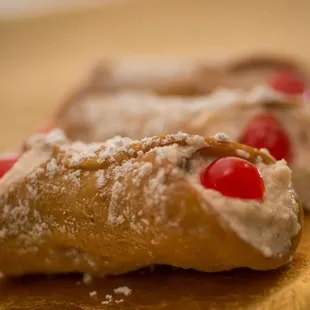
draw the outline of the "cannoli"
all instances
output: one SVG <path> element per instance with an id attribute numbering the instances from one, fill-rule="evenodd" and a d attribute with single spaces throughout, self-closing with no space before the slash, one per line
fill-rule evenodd
<path id="1" fill-rule="evenodd" d="M 59 131 L 53 131 L 46 135 L 36 135 L 27 142 L 27 150 L 9 172 L 0 180 L 0 270 L 6 274 L 87 272 L 105 274 L 119 274 L 150 265 L 163 264 L 209 272 L 216 272 L 241 267 L 247 267 L 259 270 L 276 269 L 292 259 L 300 238 L 302 222 L 302 213 L 294 191 L 291 187 L 291 171 L 284 161 L 276 161 L 266 153 L 247 146 L 232 142 L 223 133 L 207 139 L 182 133 L 134 141 L 127 138 L 116 137 L 101 144 L 70 143 Z"/>
<path id="2" fill-rule="evenodd" d="M 260 102 L 269 101 L 285 101 L 304 102 L 306 97 L 304 94 L 308 79 L 307 73 L 297 61 L 288 58 L 269 55 L 254 55 L 232 60 L 215 65 L 211 68 L 198 62 L 150 63 L 141 64 L 126 62 L 121 62 L 113 66 L 112 64 L 97 68 L 90 81 L 71 95 L 55 114 L 56 125 L 62 127 L 70 138 L 83 140 L 89 142 L 96 140 L 100 141 L 118 134 L 123 135 L 122 128 L 116 129 L 120 123 L 114 115 L 120 113 L 120 120 L 125 113 L 127 120 L 124 126 L 128 126 L 128 120 L 133 127 L 140 126 L 142 115 L 146 114 L 145 119 L 149 126 L 148 118 L 156 111 L 154 121 L 158 123 L 157 130 L 144 128 L 138 132 L 142 135 L 124 133 L 134 138 L 176 132 L 174 127 L 175 117 L 183 122 L 185 113 L 189 119 L 195 117 L 196 111 L 207 110 L 220 107 L 238 101 Z M 164 113 L 172 116 L 171 125 L 162 125 L 161 122 L 169 121 L 166 116 L 161 118 L 166 120 L 160 121 L 156 116 Z M 247 82 L 251 80 L 248 76 L 257 74 L 261 77 L 254 82 L 246 85 L 239 81 L 239 76 Z M 198 109 L 194 107 L 194 115 L 184 107 L 179 107 L 178 103 L 199 105 Z M 154 102 L 162 103 L 161 107 L 153 107 Z M 274 70 L 278 70 L 278 74 L 270 75 Z M 244 91 L 251 85 L 250 91 Z M 178 123 L 179 130 L 184 130 Z M 205 134 L 199 130 L 198 134 Z M 126 110 L 117 112 L 118 109 Z M 189 97 L 184 95 L 195 95 Z M 104 103 L 104 107 L 99 106 Z M 110 106 L 115 103 L 115 107 Z M 167 104 L 167 108 L 162 105 Z"/>
<path id="3" fill-rule="evenodd" d="M 309 85 L 309 73 L 304 64 L 296 59 L 282 55 L 261 53 L 259 54 L 253 54 L 241 55 L 238 57 L 219 60 L 210 60 L 200 59 L 189 61 L 167 61 L 161 60 L 153 61 L 121 61 L 113 63 L 105 63 L 98 65 L 91 75 L 89 81 L 78 92 L 84 91 L 89 94 L 94 93 L 103 93 L 130 90 L 134 90 L 142 92 L 151 92 L 163 96 L 197 96 L 211 93 L 215 90 L 220 88 L 231 89 L 242 89 L 247 91 L 260 84 L 270 84 L 279 90 L 283 91 L 283 86 L 279 89 L 279 83 L 274 83 L 279 80 L 279 72 L 284 80 L 302 85 Z"/>

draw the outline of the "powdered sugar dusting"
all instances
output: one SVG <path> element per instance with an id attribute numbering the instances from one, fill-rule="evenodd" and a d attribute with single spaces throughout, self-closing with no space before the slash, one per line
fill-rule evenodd
<path id="1" fill-rule="evenodd" d="M 200 147 L 206 146 L 206 143 L 204 138 L 200 136 L 196 135 L 192 136 L 188 136 L 186 139 L 187 144 L 191 146 L 195 146 Z"/>
<path id="2" fill-rule="evenodd" d="M 197 136 L 185 136 L 183 140 L 187 142 L 187 146 L 181 146 L 175 143 L 175 144 L 170 145 L 162 147 L 158 147 L 154 148 L 155 153 L 156 152 L 157 157 L 156 159 L 158 164 L 161 160 L 167 160 L 167 159 L 172 163 L 176 165 L 178 165 L 185 159 L 190 157 L 193 153 L 199 149 L 207 146 L 207 144 L 204 139 L 204 138 Z"/>
<path id="3" fill-rule="evenodd" d="M 41 133 L 32 135 L 27 141 L 26 143 L 27 147 L 34 147 L 36 144 L 45 143 L 49 145 L 62 145 L 68 142 L 68 140 L 61 129 L 54 129 L 49 132 L 45 134 Z"/>
<path id="4" fill-rule="evenodd" d="M 112 192 L 111 197 L 109 208 L 108 221 L 109 224 L 113 225 L 117 225 L 122 224 L 122 221 L 119 221 L 118 219 L 120 215 L 115 214 L 115 210 L 120 202 L 121 197 L 125 196 L 124 195 L 124 193 L 123 184 L 121 183 L 117 180 L 115 180 L 114 184 L 113 184 L 111 192 Z"/>
<path id="5" fill-rule="evenodd" d="M 165 187 L 165 177 L 166 172 L 164 168 L 160 168 L 162 169 L 159 169 L 156 175 L 148 181 L 148 185 L 146 186 L 144 190 L 146 197 L 148 197 L 149 202 L 149 206 L 153 205 L 154 204 L 158 205 L 159 204 L 165 199 L 164 193 Z"/>
<path id="6" fill-rule="evenodd" d="M 99 170 L 96 172 L 97 180 L 97 186 L 98 188 L 102 188 L 104 185 L 106 181 L 105 178 L 105 174 L 104 170 Z"/>
<path id="7" fill-rule="evenodd" d="M 213 137 L 216 141 L 223 142 L 231 142 L 234 140 L 231 137 L 224 133 L 218 133 L 213 136 Z"/>
<path id="8" fill-rule="evenodd" d="M 59 144 L 67 143 L 68 141 L 63 131 L 62 130 L 57 128 L 52 130 L 45 135 L 45 141 L 50 144 L 56 144 L 61 145 Z"/>
<path id="9" fill-rule="evenodd" d="M 83 160 L 97 157 L 97 152 L 100 150 L 101 144 L 91 143 L 93 144 L 85 144 L 79 141 L 75 142 L 70 145 L 66 145 L 61 148 L 61 150 L 67 152 L 71 154 L 70 160 L 70 164 L 72 165 L 76 165 L 80 164 Z"/>
<path id="10" fill-rule="evenodd" d="M 144 178 L 150 174 L 153 168 L 153 164 L 148 162 L 146 163 L 145 163 L 138 169 L 136 177 L 133 181 L 134 182 L 137 184 L 139 184 L 140 180 Z"/>
<path id="11" fill-rule="evenodd" d="M 52 158 L 47 164 L 46 168 L 47 172 L 50 176 L 53 176 L 57 171 L 57 167 L 58 169 L 57 163 L 55 158 Z"/>
<path id="12" fill-rule="evenodd" d="M 80 184 L 81 170 L 77 170 L 75 171 L 70 172 L 65 176 L 67 177 L 66 179 L 68 186 L 70 186 L 77 189 L 80 187 Z"/>
<path id="13" fill-rule="evenodd" d="M 30 208 L 28 201 L 19 201 L 17 205 L 10 205 L 6 204 L 3 208 L 0 217 L 0 223 L 2 227 L 0 234 L 0 239 L 5 240 L 5 239 L 14 237 L 19 244 L 20 248 L 19 252 L 23 253 L 26 251 L 37 251 L 38 247 L 42 241 L 42 237 L 49 235 L 51 233 L 48 227 L 46 218 L 42 218 L 40 214 L 37 211 Z M 33 218 L 33 222 L 30 222 L 29 218 Z"/>
<path id="14" fill-rule="evenodd" d="M 124 138 L 117 136 L 111 139 L 110 139 L 103 143 L 96 143 L 86 144 L 80 141 L 75 142 L 70 145 L 65 145 L 60 148 L 61 151 L 68 155 L 69 161 L 69 166 L 77 166 L 83 162 L 87 160 L 94 159 L 99 163 L 104 161 L 107 159 L 113 161 L 115 155 L 121 152 L 125 152 L 132 155 L 135 154 L 135 151 L 130 149 L 128 146 L 137 142 L 128 138 Z"/>
<path id="15" fill-rule="evenodd" d="M 104 143 L 105 147 L 104 149 L 99 152 L 99 161 L 102 161 L 109 157 L 112 157 L 117 153 L 123 150 L 124 151 L 128 151 L 127 148 L 129 145 L 133 143 L 133 140 L 130 139 L 126 137 L 115 136 L 114 138 L 108 140 Z"/>
<path id="16" fill-rule="evenodd" d="M 247 159 L 250 158 L 250 154 L 247 152 L 241 149 L 237 149 L 236 152 L 237 155 L 239 156 Z"/>

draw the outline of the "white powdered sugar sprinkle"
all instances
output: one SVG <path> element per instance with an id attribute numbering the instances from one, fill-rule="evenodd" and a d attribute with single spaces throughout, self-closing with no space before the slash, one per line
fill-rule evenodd
<path id="1" fill-rule="evenodd" d="M 15 237 L 17 242 L 20 244 L 20 248 L 19 252 L 23 253 L 28 251 L 33 252 L 37 251 L 38 247 L 42 241 L 42 237 L 49 235 L 51 233 L 45 219 L 44 220 L 37 211 L 30 208 L 28 201 L 19 201 L 18 205 L 11 205 L 5 204 L 3 208 L 2 214 L 0 214 L 1 218 L 6 224 L 0 232 L 0 240 L 9 237 Z M 33 223 L 28 220 L 33 217 Z"/>
<path id="2" fill-rule="evenodd" d="M 188 136 L 186 139 L 186 143 L 191 146 L 195 146 L 200 147 L 206 146 L 206 143 L 204 138 L 200 136 L 196 135 L 192 136 Z"/>
<path id="3" fill-rule="evenodd" d="M 97 186 L 98 188 L 102 188 L 104 185 L 106 181 L 105 178 L 105 174 L 104 170 L 99 170 L 96 172 L 97 180 Z"/>
<path id="4" fill-rule="evenodd" d="M 45 134 L 44 133 L 40 133 L 32 135 L 27 141 L 26 144 L 29 147 L 33 147 L 37 144 L 40 144 L 45 143 L 49 145 L 62 145 L 68 142 L 68 140 L 65 135 L 63 131 L 60 129 L 54 129 L 49 132 Z"/>
<path id="5" fill-rule="evenodd" d="M 123 150 L 124 151 L 128 151 L 128 146 L 134 142 L 134 141 L 126 137 L 115 136 L 114 138 L 107 140 L 104 144 L 105 148 L 99 152 L 99 161 L 102 161 L 109 157 L 113 156 L 117 153 Z"/>
<path id="6" fill-rule="evenodd" d="M 50 144 L 56 144 L 60 145 L 64 143 L 67 143 L 68 141 L 64 133 L 61 129 L 53 129 L 45 135 L 45 141 Z"/>
<path id="7" fill-rule="evenodd" d="M 85 160 L 94 159 L 100 163 L 109 158 L 111 161 L 115 155 L 120 152 L 124 151 L 130 154 L 136 153 L 128 147 L 131 144 L 137 142 L 125 137 L 125 138 L 117 136 L 108 140 L 104 143 L 95 143 L 87 144 L 80 141 L 75 142 L 70 145 L 65 145 L 61 147 L 61 150 L 71 155 L 70 156 L 69 163 L 74 166 L 74 165 L 78 165 Z"/>
<path id="8" fill-rule="evenodd" d="M 247 159 L 250 158 L 250 154 L 247 152 L 241 149 L 237 149 L 236 152 L 237 155 L 239 156 Z"/>
<path id="9" fill-rule="evenodd" d="M 148 162 L 144 164 L 138 169 L 138 171 L 136 177 L 133 181 L 136 183 L 140 181 L 139 180 L 143 179 L 146 176 L 150 174 L 153 168 L 153 164 Z"/>
<path id="10" fill-rule="evenodd" d="M 52 158 L 47 164 L 46 169 L 47 173 L 52 176 L 53 175 L 56 173 L 58 168 L 57 163 L 55 158 Z"/>
<path id="11" fill-rule="evenodd" d="M 224 133 L 218 133 L 213 136 L 213 137 L 216 141 L 223 142 L 232 142 L 233 140 L 230 136 Z"/>
<path id="12" fill-rule="evenodd" d="M 83 160 L 92 158 L 96 158 L 102 144 L 98 144 L 94 143 L 90 144 L 86 144 L 82 142 L 78 141 L 79 142 L 75 142 L 68 146 L 64 146 L 60 149 L 71 154 L 70 163 L 70 164 L 75 165 L 76 165 L 80 164 Z"/>

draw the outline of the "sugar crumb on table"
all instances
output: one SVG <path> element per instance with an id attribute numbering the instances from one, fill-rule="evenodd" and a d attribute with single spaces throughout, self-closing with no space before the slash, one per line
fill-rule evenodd
<path id="1" fill-rule="evenodd" d="M 89 291 L 89 296 L 92 297 L 96 297 L 97 295 L 97 291 L 91 291 L 90 293 Z"/>
<path id="2" fill-rule="evenodd" d="M 93 278 L 92 278 L 91 274 L 87 273 L 84 273 L 83 276 L 83 280 L 82 280 L 84 284 L 88 285 L 92 282 Z"/>
<path id="3" fill-rule="evenodd" d="M 131 295 L 132 291 L 133 290 L 129 288 L 126 286 L 122 286 L 124 287 L 119 287 L 115 289 L 114 288 L 114 293 L 117 294 L 122 294 L 126 296 L 127 296 Z"/>

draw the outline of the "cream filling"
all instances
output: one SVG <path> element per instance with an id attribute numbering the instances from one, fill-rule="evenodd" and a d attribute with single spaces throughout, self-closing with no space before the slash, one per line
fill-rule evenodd
<path id="1" fill-rule="evenodd" d="M 205 189 L 200 183 L 198 176 L 201 170 L 210 164 L 215 158 L 201 158 L 193 156 L 198 147 L 190 146 L 186 148 L 176 145 L 161 148 L 161 153 L 165 152 L 170 160 L 182 167 L 187 173 L 192 184 L 202 195 L 207 205 L 211 206 L 218 214 L 222 226 L 227 227 L 234 231 L 243 241 L 257 249 L 266 257 L 280 257 L 290 249 L 292 238 L 298 234 L 301 228 L 298 219 L 299 206 L 296 200 L 294 191 L 291 188 L 291 171 L 284 160 L 269 165 L 259 162 L 255 165 L 261 174 L 265 184 L 265 192 L 263 201 L 237 199 L 227 197 L 216 191 L 209 189 Z"/>
<path id="2" fill-rule="evenodd" d="M 301 227 L 298 221 L 298 216 L 299 208 L 295 196 L 290 188 L 291 176 L 291 171 L 287 166 L 285 161 L 279 161 L 269 166 L 262 163 L 255 164 L 262 176 L 265 184 L 265 192 L 263 201 L 237 199 L 225 197 L 220 193 L 213 190 L 207 190 L 200 185 L 197 175 L 201 170 L 196 168 L 194 175 L 197 183 L 207 202 L 220 212 L 220 216 L 222 225 L 227 226 L 234 230 L 242 240 L 260 250 L 266 257 L 275 256 L 279 256 L 289 250 L 292 238 L 297 235 Z M 211 161 L 206 160 L 204 167 Z"/>

